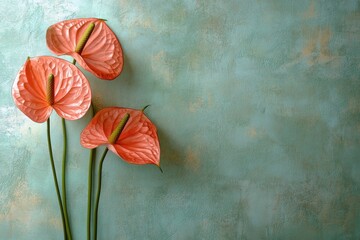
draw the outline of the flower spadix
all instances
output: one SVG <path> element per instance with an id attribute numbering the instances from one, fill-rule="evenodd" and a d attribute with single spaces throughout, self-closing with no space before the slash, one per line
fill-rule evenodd
<path id="1" fill-rule="evenodd" d="M 160 149 L 156 126 L 147 117 L 142 110 L 137 110 L 128 108 L 110 107 L 111 108 L 106 108 L 98 112 L 88 125 L 82 132 L 80 138 L 81 145 L 86 148 L 95 148 L 101 145 L 106 145 L 106 147 L 124 160 L 129 163 L 136 164 L 154 164 L 159 166 L 160 160 Z"/>
<path id="2" fill-rule="evenodd" d="M 49 27 L 46 34 L 47 47 L 56 55 L 70 55 L 86 70 L 90 72 L 99 78 L 107 80 L 113 80 L 121 73 L 123 66 L 123 55 L 120 43 L 116 36 L 108 26 L 103 19 L 91 18 L 83 18 L 79 19 L 66 20 L 55 24 Z"/>
<path id="3" fill-rule="evenodd" d="M 90 106 L 91 100 L 91 90 L 88 81 L 81 71 L 75 66 L 67 61 L 58 58 L 47 56 L 40 56 L 42 57 L 28 58 L 20 70 L 16 78 L 12 88 L 12 95 L 16 105 L 22 112 L 32 120 L 39 123 L 44 122 L 48 119 L 53 109 L 57 112 L 59 116 L 68 120 L 75 120 L 80 118 L 86 113 Z"/>

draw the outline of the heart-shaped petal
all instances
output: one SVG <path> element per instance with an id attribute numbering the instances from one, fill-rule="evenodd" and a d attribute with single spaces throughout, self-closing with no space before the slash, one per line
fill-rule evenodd
<path id="1" fill-rule="evenodd" d="M 87 148 L 94 148 L 104 144 L 113 152 L 129 163 L 136 164 L 152 164 L 159 165 L 160 159 L 160 149 L 156 126 L 147 118 L 143 112 L 144 111 L 126 108 L 113 107 L 109 108 L 106 108 L 98 112 L 81 134 L 81 145 Z M 127 113 L 131 115 L 119 137 L 114 144 L 110 144 L 108 139 L 119 123 Z"/>
<path id="2" fill-rule="evenodd" d="M 13 85 L 12 93 L 15 103 L 20 110 L 31 119 L 36 122 L 45 122 L 49 117 L 53 108 L 62 117 L 68 120 L 75 120 L 81 118 L 86 112 L 90 106 L 91 100 L 91 90 L 88 81 L 81 71 L 74 65 L 64 60 L 48 56 L 32 58 L 27 60 L 20 70 Z M 50 104 L 47 100 L 47 89 L 46 89 L 48 78 L 50 74 L 54 74 L 54 87 L 53 91 L 54 97 L 54 103 Z"/>
<path id="3" fill-rule="evenodd" d="M 123 66 L 123 55 L 120 43 L 116 36 L 108 26 L 103 19 L 89 18 L 66 20 L 55 24 L 49 27 L 46 34 L 47 45 L 50 50 L 57 55 L 70 55 L 85 69 L 95 75 L 96 77 L 107 80 L 113 80 L 121 73 Z M 95 26 L 88 39 L 81 53 L 75 51 L 77 45 L 87 29 L 93 23 Z"/>

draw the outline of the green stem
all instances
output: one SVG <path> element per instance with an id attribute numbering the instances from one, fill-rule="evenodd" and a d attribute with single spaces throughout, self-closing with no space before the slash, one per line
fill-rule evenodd
<path id="1" fill-rule="evenodd" d="M 67 211 L 66 182 L 66 166 L 67 142 L 67 137 L 65 120 L 66 119 L 62 118 L 62 122 L 63 140 L 63 150 L 62 169 L 62 196 L 65 221 L 65 225 L 68 239 L 71 240 L 72 238 L 72 236 L 70 226 L 69 219 Z"/>
<path id="2" fill-rule="evenodd" d="M 99 164 L 98 175 L 98 187 L 97 191 L 94 215 L 94 240 L 98 239 L 97 238 L 97 228 L 98 210 L 100 197 L 101 189 L 101 180 L 102 168 L 103 162 L 108 151 L 108 148 L 105 148 L 105 150 L 102 156 Z M 108 140 L 110 144 L 114 144 L 118 139 L 128 121 L 130 117 L 130 113 L 126 113 L 111 134 Z"/>
<path id="3" fill-rule="evenodd" d="M 98 239 L 97 238 L 97 228 L 98 210 L 99 202 L 100 198 L 101 186 L 101 182 L 102 166 L 106 155 L 108 151 L 108 148 L 105 148 L 104 152 L 101 158 L 98 171 L 98 182 L 96 198 L 95 208 L 94 217 L 94 240 Z"/>
<path id="4" fill-rule="evenodd" d="M 91 236 L 91 214 L 92 194 L 93 180 L 94 162 L 94 158 L 96 154 L 96 148 L 90 150 L 89 160 L 88 175 L 88 194 L 87 213 L 87 240 L 90 240 Z M 95 108 L 93 104 L 93 102 L 91 102 L 92 113 L 92 117 L 94 117 L 95 113 Z M 74 58 L 72 62 L 72 64 L 76 65 L 76 59 Z"/>
<path id="5" fill-rule="evenodd" d="M 88 196 L 87 215 L 87 240 L 90 240 L 91 236 L 91 213 L 92 193 L 93 179 L 94 163 L 94 159 L 96 152 L 96 148 L 90 150 L 89 160 L 88 175 Z M 91 101 L 92 114 L 93 118 L 95 114 L 95 109 L 92 102 Z"/>
<path id="6" fill-rule="evenodd" d="M 61 214 L 62 222 L 63 223 L 64 239 L 67 239 L 66 231 L 65 226 L 64 212 L 61 198 L 58 184 L 55 167 L 52 149 L 50 133 L 50 118 L 48 118 L 47 123 L 47 137 L 48 147 L 50 158 L 51 165 L 52 169 L 53 177 L 56 190 L 57 196 L 58 201 Z"/>
<path id="7" fill-rule="evenodd" d="M 88 175 L 88 196 L 87 215 L 87 240 L 90 240 L 91 236 L 91 205 L 92 195 L 93 177 L 94 161 L 93 159 L 95 154 L 96 148 L 90 150 L 89 160 Z"/>

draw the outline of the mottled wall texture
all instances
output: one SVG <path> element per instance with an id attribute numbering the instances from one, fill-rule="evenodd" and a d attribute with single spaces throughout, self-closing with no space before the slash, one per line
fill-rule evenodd
<path id="1" fill-rule="evenodd" d="M 0 62 L 0 239 L 62 239 L 61 220 L 55 194 L 46 144 L 46 125 L 32 122 L 15 107 L 11 95 L 11 87 L 18 71 L 28 56 L 51 55 L 44 42 L 47 26 L 62 20 L 83 17 L 105 18 L 122 43 L 125 55 L 124 72 L 114 81 L 101 81 L 86 73 L 92 86 L 96 107 L 119 106 L 138 108 L 151 104 L 147 114 L 159 128 L 163 174 L 155 167 L 130 165 L 110 153 L 104 163 L 103 188 L 99 220 L 99 239 L 106 239 L 360 239 L 360 4 L 358 0 L 186 0 L 182 1 L 168 0 L 51 0 L 0 0 Z M 70 135 L 69 164 L 69 206 L 75 239 L 85 239 L 86 231 L 87 172 L 89 151 L 79 145 L 79 134 L 90 119 L 89 113 L 79 121 L 67 122 Z M 60 171 L 62 138 L 61 129 L 53 127 L 53 142 L 57 166 Z M 52 126 L 60 126 L 60 118 L 52 114 Z"/>

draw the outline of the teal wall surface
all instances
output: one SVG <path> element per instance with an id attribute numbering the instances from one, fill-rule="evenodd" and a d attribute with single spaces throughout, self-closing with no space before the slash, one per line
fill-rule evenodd
<path id="1" fill-rule="evenodd" d="M 100 0 L 0 0 L 0 97 L 0 239 L 62 239 L 62 228 L 46 145 L 46 124 L 34 123 L 16 108 L 11 96 L 11 88 L 16 75 L 28 56 L 52 55 L 46 46 L 45 35 L 47 27 L 62 20 L 83 17 L 105 18 L 122 43 L 125 56 L 124 72 L 114 81 L 101 81 L 86 72 L 92 87 L 96 107 L 118 106 L 140 108 L 150 103 L 147 113 L 157 126 L 161 145 L 161 163 L 164 173 L 150 165 L 142 166 L 130 165 L 109 152 L 104 164 L 102 197 L 100 204 L 99 239 L 360 239 L 360 2 L 356 0 L 258 0 L 186 0 L 182 1 Z M 87 174 L 89 150 L 80 147 L 79 134 L 91 118 L 89 112 L 84 118 L 68 123 L 69 139 L 68 203 L 74 239 L 86 239 Z M 52 133 L 57 169 L 61 169 L 62 136 L 59 116 L 52 114 Z"/>

